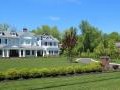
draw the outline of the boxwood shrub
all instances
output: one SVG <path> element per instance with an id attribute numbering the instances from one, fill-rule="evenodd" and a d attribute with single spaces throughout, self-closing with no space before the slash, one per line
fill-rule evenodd
<path id="1" fill-rule="evenodd" d="M 73 66 L 61 67 L 45 68 L 38 69 L 36 68 L 30 69 L 26 69 L 24 68 L 19 70 L 15 69 L 9 69 L 8 71 L 4 72 L 0 72 L 0 81 L 5 80 L 9 80 L 24 79 L 34 78 L 49 77 L 61 76 L 65 75 L 78 74 L 84 73 L 97 72 L 101 72 L 102 70 L 100 63 L 93 63 L 83 66 L 78 65 L 74 66 L 76 65 Z"/>

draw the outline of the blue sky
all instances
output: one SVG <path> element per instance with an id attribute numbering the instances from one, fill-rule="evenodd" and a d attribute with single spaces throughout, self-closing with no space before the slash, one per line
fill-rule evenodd
<path id="1" fill-rule="evenodd" d="M 54 25 L 58 26 L 59 30 L 62 31 L 69 27 L 74 26 L 78 27 L 78 26 L 81 21 L 82 20 L 86 20 L 90 22 L 93 25 L 97 27 L 104 32 L 105 32 L 109 33 L 114 31 L 119 32 L 120 30 L 120 0 L 0 0 L 0 23 L 7 23 L 11 25 L 16 27 L 19 31 L 20 30 L 24 27 L 26 27 L 30 29 L 30 30 L 34 29 L 39 26 L 48 24 L 46 25 L 54 26 Z"/>

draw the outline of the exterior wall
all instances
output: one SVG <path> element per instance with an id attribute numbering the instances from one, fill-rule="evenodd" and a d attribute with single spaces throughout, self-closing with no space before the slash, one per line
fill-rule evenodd
<path id="1" fill-rule="evenodd" d="M 7 38 L 3 37 L 4 38 L 0 38 L 1 40 L 0 46 L 1 45 L 2 46 L 6 46 L 7 45 L 6 41 L 7 39 L 7 43 L 8 42 Z"/>
<path id="2" fill-rule="evenodd" d="M 33 56 L 31 57 L 44 56 L 55 55 L 59 55 L 59 52 L 58 41 L 55 41 L 53 37 L 51 41 L 51 39 L 44 39 L 44 40 L 40 37 L 35 37 L 37 36 L 28 35 L 26 32 L 26 35 L 22 35 L 18 37 L 17 36 L 9 37 L 5 36 L 7 37 L 2 37 L 0 36 L 1 41 L 0 45 L 0 49 L 2 52 L 0 55 L 0 57 L 10 57 L 10 51 L 13 50 L 13 54 L 14 53 L 16 49 L 16 51 L 18 55 L 18 57 L 28 57 Z"/>
<path id="3" fill-rule="evenodd" d="M 45 55 L 48 56 L 54 56 L 52 55 L 56 56 L 59 55 L 59 51 L 58 42 L 53 41 L 49 40 L 45 41 L 47 40 L 43 41 L 45 40 L 42 40 L 41 43 L 38 44 L 42 44 L 38 46 L 42 46 L 40 47 L 44 48 L 45 52 Z M 40 42 L 40 41 L 39 40 L 39 42 Z"/>
<path id="4" fill-rule="evenodd" d="M 36 46 L 36 40 L 34 38 L 30 37 L 22 37 L 20 40 L 20 46 L 28 46 L 26 47 L 31 46 Z"/>
<path id="5" fill-rule="evenodd" d="M 8 46 L 11 47 L 9 46 L 14 47 L 18 47 L 19 45 L 19 38 L 10 38 L 6 39 L 8 40 L 7 46 Z"/>

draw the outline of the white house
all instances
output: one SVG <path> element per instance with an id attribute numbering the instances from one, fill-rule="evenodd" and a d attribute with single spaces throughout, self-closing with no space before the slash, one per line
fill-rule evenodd
<path id="1" fill-rule="evenodd" d="M 0 31 L 0 57 L 27 57 L 31 56 L 36 57 L 41 56 L 45 57 L 43 56 L 56 55 L 54 56 L 59 55 L 59 49 L 58 45 L 59 41 L 57 39 L 50 35 L 41 35 L 37 36 L 30 32 L 29 33 L 25 27 L 22 32 L 10 31 Z"/>

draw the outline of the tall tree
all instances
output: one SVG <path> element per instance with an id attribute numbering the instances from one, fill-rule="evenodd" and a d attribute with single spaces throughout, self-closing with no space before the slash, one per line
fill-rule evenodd
<path id="1" fill-rule="evenodd" d="M 82 21 L 80 25 L 79 26 L 79 27 L 81 31 L 81 35 L 83 39 L 83 43 L 82 41 L 83 45 L 83 52 L 87 52 L 89 49 L 91 53 L 92 51 L 93 53 L 94 48 L 98 45 L 98 41 L 100 40 L 101 36 L 101 31 L 100 31 L 95 27 L 91 26 L 87 21 Z"/>
<path id="2" fill-rule="evenodd" d="M 47 35 L 51 35 L 59 40 L 61 39 L 61 34 L 56 26 L 52 27 L 51 27 L 47 25 L 43 25 L 42 27 L 38 27 L 37 29 L 31 31 L 37 35 L 46 34 Z"/>
<path id="3" fill-rule="evenodd" d="M 7 31 L 10 27 L 8 24 L 0 24 L 0 31 Z"/>
<path id="4" fill-rule="evenodd" d="M 120 36 L 118 32 L 113 32 L 109 34 L 108 35 L 108 39 L 112 39 L 114 41 L 119 42 L 120 40 Z"/>
<path id="5" fill-rule="evenodd" d="M 67 31 L 66 31 L 64 36 L 63 41 L 62 43 L 63 47 L 67 53 L 68 58 L 70 61 L 71 63 L 72 61 L 72 50 L 73 50 L 77 43 L 77 39 L 76 28 L 72 27 Z"/>

